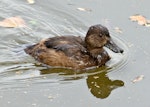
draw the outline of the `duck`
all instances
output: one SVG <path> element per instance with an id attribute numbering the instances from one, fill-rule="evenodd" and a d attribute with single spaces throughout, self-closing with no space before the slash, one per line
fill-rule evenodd
<path id="1" fill-rule="evenodd" d="M 62 67 L 76 69 L 85 69 L 91 67 L 98 67 L 105 66 L 106 62 L 108 62 L 111 58 L 107 52 L 104 48 L 105 47 L 109 48 L 111 50 L 116 53 L 123 53 L 124 50 L 117 45 L 113 40 L 110 35 L 108 29 L 104 26 L 100 24 L 98 24 L 96 25 L 90 26 L 87 32 L 85 37 L 68 35 L 69 36 L 56 36 L 44 39 L 43 39 L 38 43 L 28 46 L 24 49 L 25 52 L 31 56 L 36 60 L 42 64 L 47 66 L 54 67 Z"/>

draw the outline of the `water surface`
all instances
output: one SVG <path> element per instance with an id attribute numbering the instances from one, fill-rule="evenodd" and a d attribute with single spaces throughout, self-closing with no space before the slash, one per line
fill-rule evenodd
<path id="1" fill-rule="evenodd" d="M 149 99 L 149 86 L 147 85 L 148 81 L 150 58 L 149 53 L 150 51 L 148 47 L 149 45 L 148 38 L 149 40 L 149 28 L 144 27 L 130 21 L 129 16 L 136 14 L 142 14 L 149 18 L 148 1 L 142 1 L 138 0 L 130 1 L 129 0 L 123 1 L 94 0 L 81 1 L 79 0 L 65 0 L 61 1 L 55 0 L 47 1 L 49 0 L 37 1 L 33 5 L 29 5 L 26 1 L 14 0 L 0 0 L 0 20 L 14 16 L 21 16 L 26 22 L 28 27 L 24 28 L 0 28 L 1 33 L 0 40 L 0 103 L 2 107 L 18 107 L 21 105 L 25 107 L 30 107 L 34 106 L 41 107 L 47 107 L 51 106 L 56 107 L 68 107 L 72 106 L 79 107 L 87 106 L 97 107 L 100 105 L 105 107 L 110 105 L 115 106 L 121 105 L 123 107 L 127 106 L 132 107 L 150 106 L 148 99 Z M 62 35 L 79 35 L 84 37 L 89 26 L 100 23 L 108 27 L 113 38 L 125 51 L 123 55 L 115 54 L 109 50 L 107 50 L 112 57 L 111 61 L 107 63 L 108 67 L 96 68 L 81 72 L 75 72 L 69 69 L 53 68 L 48 69 L 42 66 L 22 50 L 28 45 L 33 44 L 44 38 Z M 144 75 L 144 79 L 136 83 L 131 82 L 139 75 Z M 119 33 L 114 30 L 115 26 L 121 28 L 123 33 Z M 86 11 L 77 10 L 83 7 Z"/>

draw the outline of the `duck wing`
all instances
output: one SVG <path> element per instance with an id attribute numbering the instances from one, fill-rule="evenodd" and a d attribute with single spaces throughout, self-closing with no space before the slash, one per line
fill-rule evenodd
<path id="1" fill-rule="evenodd" d="M 81 37 L 71 36 L 66 37 L 62 36 L 63 37 L 55 37 L 47 39 L 44 43 L 47 48 L 54 49 L 57 51 L 61 51 L 63 52 L 68 56 L 72 56 L 77 53 L 85 53 L 87 52 L 84 44 L 85 44 Z"/>

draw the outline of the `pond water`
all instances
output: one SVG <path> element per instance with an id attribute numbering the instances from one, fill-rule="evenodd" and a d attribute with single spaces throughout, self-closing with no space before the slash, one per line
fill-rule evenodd
<path id="1" fill-rule="evenodd" d="M 50 107 L 48 106 L 57 107 L 100 107 L 98 106 L 104 107 L 111 106 L 132 107 L 134 106 L 139 107 L 143 106 L 148 107 L 150 106 L 149 100 L 149 92 L 150 88 L 147 84 L 150 79 L 147 75 L 150 75 L 149 69 L 150 59 L 150 51 L 149 47 L 150 32 L 149 27 L 141 26 L 136 23 L 130 21 L 129 17 L 136 14 L 141 14 L 150 19 L 149 1 L 133 0 L 134 1 L 126 0 L 121 1 L 117 0 L 116 1 L 102 0 L 88 0 L 84 1 L 78 0 L 41 0 L 35 0 L 35 4 L 29 5 L 26 0 L 0 0 L 0 20 L 10 17 L 19 16 L 24 19 L 28 27 L 22 28 L 6 28 L 0 27 L 0 69 L 0 101 L 1 107 L 23 107 Z M 44 38 L 62 35 L 79 35 L 84 37 L 89 26 L 99 23 L 105 25 L 109 30 L 111 35 L 118 45 L 124 49 L 124 54 L 115 54 L 107 49 L 112 58 L 107 64 L 107 67 L 88 69 L 90 70 L 79 72 L 75 72 L 69 69 L 61 68 L 47 68 L 42 66 L 31 57 L 25 53 L 23 49 L 27 46 L 35 43 Z"/>

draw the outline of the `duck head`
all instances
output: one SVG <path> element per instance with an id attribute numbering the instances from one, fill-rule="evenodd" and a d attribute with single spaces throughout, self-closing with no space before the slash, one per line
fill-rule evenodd
<path id="1" fill-rule="evenodd" d="M 104 47 L 102 46 L 105 46 L 111 50 L 116 53 L 123 53 L 123 49 L 122 49 L 116 44 L 115 43 L 112 39 L 109 34 L 109 32 L 107 28 L 99 24 L 97 25 L 91 26 L 89 29 L 85 38 L 85 42 L 87 47 L 87 51 L 88 49 L 89 51 L 93 49 L 99 49 Z"/>

